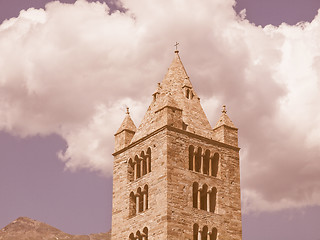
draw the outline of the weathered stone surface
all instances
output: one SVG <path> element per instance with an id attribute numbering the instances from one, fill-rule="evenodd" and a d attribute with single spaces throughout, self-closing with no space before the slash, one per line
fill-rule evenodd
<path id="1" fill-rule="evenodd" d="M 211 127 L 188 77 L 177 51 L 174 59 L 163 81 L 153 95 L 153 100 L 130 143 L 121 146 L 117 138 L 114 156 L 113 190 L 112 240 L 127 239 L 160 240 L 195 239 L 200 240 L 205 238 L 199 234 L 208 234 L 208 239 L 231 240 L 242 240 L 239 160 L 238 131 L 224 111 L 214 130 Z M 150 172 L 148 164 L 152 166 Z"/>
<path id="2" fill-rule="evenodd" d="M 0 230 L 0 240 L 110 240 L 111 238 L 110 233 L 104 233 L 85 235 L 73 235 L 65 233 L 56 228 L 44 223 L 25 217 L 21 217 L 9 224 L 7 226 Z"/>

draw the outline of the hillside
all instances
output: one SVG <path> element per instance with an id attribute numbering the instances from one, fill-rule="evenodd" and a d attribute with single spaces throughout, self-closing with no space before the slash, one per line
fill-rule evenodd
<path id="1" fill-rule="evenodd" d="M 56 228 L 44 223 L 25 217 L 20 217 L 12 222 L 2 229 L 0 231 L 0 240 L 60 240 L 111 240 L 110 233 L 104 233 L 85 235 L 73 235 L 65 233 Z"/>

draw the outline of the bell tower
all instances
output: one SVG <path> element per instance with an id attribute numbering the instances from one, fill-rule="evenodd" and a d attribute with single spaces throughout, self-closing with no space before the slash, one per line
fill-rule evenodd
<path id="1" fill-rule="evenodd" d="M 153 94 L 153 99 L 138 129 L 137 130 L 128 112 L 120 128 L 115 135 L 115 144 L 113 178 L 112 240 L 204 240 L 242 240 L 241 210 L 239 153 L 238 142 L 238 130 L 227 115 L 225 107 L 216 126 L 213 130 L 200 104 L 200 99 L 195 92 L 181 60 L 177 49 L 173 60 L 163 80 Z"/>

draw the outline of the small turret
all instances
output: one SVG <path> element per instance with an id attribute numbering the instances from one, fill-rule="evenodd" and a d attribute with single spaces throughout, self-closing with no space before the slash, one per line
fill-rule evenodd
<path id="1" fill-rule="evenodd" d="M 129 145 L 136 131 L 136 127 L 133 121 L 130 116 L 129 109 L 128 107 L 127 109 L 126 116 L 117 132 L 114 134 L 115 138 L 115 151 L 121 150 L 123 148 Z"/>
<path id="2" fill-rule="evenodd" d="M 224 104 L 222 111 L 222 114 L 219 120 L 213 130 L 214 134 L 216 140 L 227 144 L 230 145 L 238 147 L 238 130 L 230 119 L 227 114 L 226 107 Z"/>

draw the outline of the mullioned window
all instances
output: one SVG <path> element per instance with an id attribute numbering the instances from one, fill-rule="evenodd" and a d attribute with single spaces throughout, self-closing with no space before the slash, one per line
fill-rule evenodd
<path id="1" fill-rule="evenodd" d="M 217 188 L 215 187 L 209 188 L 207 184 L 203 184 L 201 187 L 197 182 L 194 182 L 192 187 L 193 195 L 192 193 L 193 199 L 193 207 L 199 209 L 214 213 L 216 209 L 216 208 Z"/>
<path id="2" fill-rule="evenodd" d="M 210 229 L 206 225 L 201 228 L 200 228 L 198 224 L 194 224 L 193 227 L 193 240 L 217 240 L 218 233 L 217 228 L 214 227 Z"/>
<path id="3" fill-rule="evenodd" d="M 148 185 L 143 186 L 143 190 L 140 186 L 135 193 L 132 191 L 129 196 L 130 200 L 129 201 L 129 216 L 134 216 L 140 213 L 141 212 L 146 211 L 148 208 Z"/>
<path id="4" fill-rule="evenodd" d="M 135 157 L 134 158 L 130 158 L 128 162 L 128 179 L 131 181 L 138 179 L 143 176 L 150 172 L 151 172 L 151 148 L 149 147 L 146 152 L 146 154 L 143 150 L 139 155 L 135 155 Z"/>
<path id="5" fill-rule="evenodd" d="M 193 145 L 189 145 L 189 170 L 215 177 L 217 177 L 219 164 L 219 154 L 217 153 L 212 154 L 209 149 L 204 151 L 200 146 L 196 149 Z"/>

